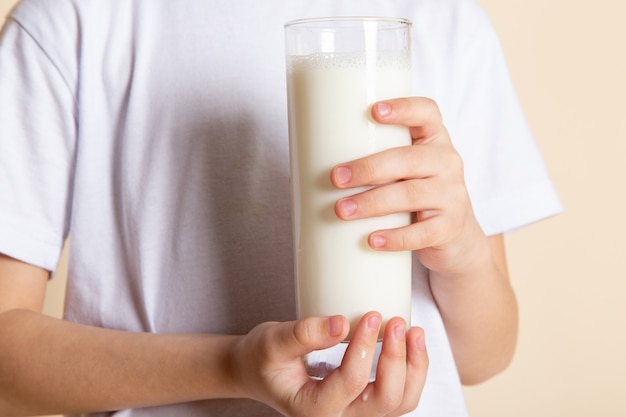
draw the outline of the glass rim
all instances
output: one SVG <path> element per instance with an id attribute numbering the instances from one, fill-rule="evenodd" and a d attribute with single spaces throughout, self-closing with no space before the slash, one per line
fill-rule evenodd
<path id="1" fill-rule="evenodd" d="M 371 22 L 394 23 L 400 26 L 411 26 L 413 22 L 409 19 L 396 17 L 372 16 L 329 16 L 325 17 L 307 18 L 293 20 L 286 22 L 283 27 L 287 28 L 308 24 L 315 24 L 327 22 L 352 22 L 356 23 L 361 22 Z"/>

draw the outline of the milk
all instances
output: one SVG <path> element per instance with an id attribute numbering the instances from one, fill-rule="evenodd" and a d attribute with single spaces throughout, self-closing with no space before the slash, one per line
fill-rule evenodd
<path id="1" fill-rule="evenodd" d="M 330 170 L 335 165 L 375 153 L 388 148 L 411 145 L 410 133 L 406 127 L 380 125 L 373 121 L 370 114 L 371 105 L 378 100 L 408 96 L 410 92 L 410 63 L 408 54 L 399 52 L 381 52 L 373 55 L 345 53 L 322 53 L 288 58 L 289 119 L 294 242 L 298 317 L 343 314 L 350 320 L 352 329 L 365 312 L 374 310 L 381 313 L 384 321 L 398 315 L 410 323 L 411 293 L 411 251 L 396 252 L 376 251 L 368 247 L 367 238 L 375 230 L 402 227 L 410 223 L 410 214 L 404 213 L 360 220 L 343 221 L 334 214 L 334 205 L 337 200 L 364 190 L 338 190 L 330 183 Z"/>

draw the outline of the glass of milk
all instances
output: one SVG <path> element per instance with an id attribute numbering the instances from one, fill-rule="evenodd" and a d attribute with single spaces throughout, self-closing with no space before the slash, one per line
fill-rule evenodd
<path id="1" fill-rule="evenodd" d="M 411 251 L 393 252 L 376 251 L 367 246 L 368 235 L 375 230 L 401 227 L 411 223 L 410 214 L 404 213 L 360 220 L 346 221 L 339 219 L 334 212 L 334 204 L 339 199 L 365 190 L 361 189 L 338 190 L 330 183 L 330 171 L 333 166 L 390 148 L 411 145 L 411 137 L 406 127 L 380 125 L 372 120 L 370 110 L 375 101 L 397 97 L 408 97 L 411 93 L 411 22 L 405 19 L 368 17 L 334 17 L 291 21 L 285 25 L 289 114 L 289 131 L 293 230 L 298 318 L 342 314 L 350 320 L 352 329 L 363 315 L 370 311 L 379 311 L 383 317 L 383 329 L 385 321 L 398 315 L 410 323 L 411 297 Z M 347 340 L 332 348 L 311 353 L 304 358 L 307 371 L 312 378 L 322 379 L 340 364 L 349 340 L 349 335 Z M 383 334 L 381 329 L 371 380 L 375 380 L 375 372 Z"/>

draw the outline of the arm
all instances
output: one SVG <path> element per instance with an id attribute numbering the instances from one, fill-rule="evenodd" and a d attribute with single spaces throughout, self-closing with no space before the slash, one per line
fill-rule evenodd
<path id="1" fill-rule="evenodd" d="M 345 338 L 349 325 L 344 317 L 313 318 L 295 322 L 262 324 L 244 336 L 145 334 L 97 328 L 46 317 L 40 313 L 48 275 L 46 271 L 0 255 L 0 399 L 0 415 L 11 416 L 88 412 L 150 406 L 214 398 L 252 398 L 263 402 L 291 416 L 302 416 L 315 409 L 323 416 L 364 416 L 363 408 L 401 411 L 416 408 L 426 375 L 427 359 L 421 329 L 412 329 L 405 335 L 403 322 L 390 322 L 386 329 L 384 350 L 379 367 L 383 372 L 376 383 L 368 384 L 369 370 L 380 324 L 380 316 L 374 313 L 366 315 L 359 325 L 343 364 L 324 381 L 312 381 L 307 377 L 300 357 L 309 351 L 332 346 Z M 364 393 L 370 396 L 367 404 L 359 400 Z"/>
<path id="2" fill-rule="evenodd" d="M 501 371 L 511 360 L 516 343 L 517 327 L 517 307 L 515 297 L 509 282 L 502 236 L 486 237 L 475 219 L 464 180 L 462 160 L 453 147 L 436 104 L 426 98 L 407 98 L 385 101 L 372 107 L 372 117 L 380 123 L 409 126 L 413 140 L 413 146 L 392 149 L 334 167 L 331 176 L 332 183 L 340 189 L 373 185 L 377 186 L 365 192 L 337 201 L 335 209 L 338 216 L 346 220 L 377 216 L 397 212 L 414 212 L 416 221 L 408 227 L 392 230 L 373 231 L 369 238 L 370 247 L 380 250 L 414 250 L 423 265 L 430 270 L 430 285 L 446 326 L 462 382 L 466 384 L 478 383 Z"/>
<path id="3" fill-rule="evenodd" d="M 156 335 L 116 331 L 85 326 L 40 315 L 48 274 L 45 270 L 2 256 L 0 260 L 0 341 L 0 370 L 0 415 L 30 415 L 52 413 L 66 413 L 118 409 L 176 402 L 204 398 L 210 392 L 216 396 L 230 396 L 232 390 L 226 367 L 226 353 L 236 338 L 187 335 Z"/>

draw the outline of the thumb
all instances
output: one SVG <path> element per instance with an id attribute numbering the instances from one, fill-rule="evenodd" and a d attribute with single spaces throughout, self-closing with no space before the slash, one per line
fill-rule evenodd
<path id="1" fill-rule="evenodd" d="M 345 339 L 348 335 L 350 326 L 348 321 L 345 317 L 337 315 L 329 317 L 312 317 L 287 323 L 281 326 L 277 339 L 278 345 L 276 346 L 277 350 L 281 350 L 283 355 L 297 357 L 304 355 L 313 351 L 328 348 L 333 346 Z"/>

